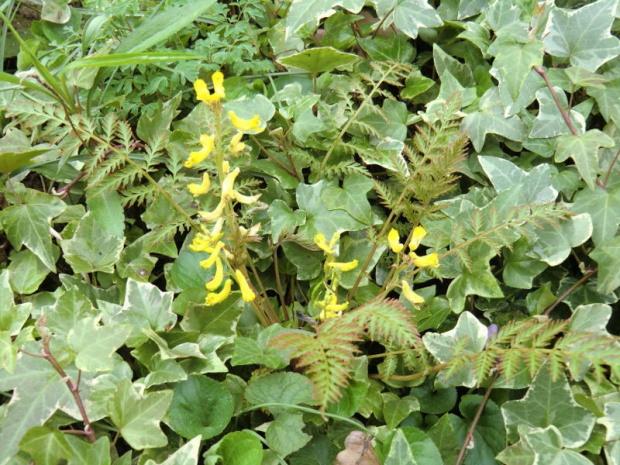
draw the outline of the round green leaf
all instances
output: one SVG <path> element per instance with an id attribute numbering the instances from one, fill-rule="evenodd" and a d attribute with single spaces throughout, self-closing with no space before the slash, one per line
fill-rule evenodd
<path id="1" fill-rule="evenodd" d="M 338 67 L 350 64 L 358 60 L 359 56 L 352 54 L 342 52 L 332 47 L 319 47 L 306 50 L 280 59 L 279 62 L 286 66 L 296 67 L 312 73 L 318 73 L 331 71 Z"/>
<path id="2" fill-rule="evenodd" d="M 261 465 L 263 456 L 263 450 L 261 442 L 252 433 L 245 431 L 237 431 L 226 435 L 222 441 L 218 450 L 219 455 L 223 457 L 223 462 L 227 465 Z"/>
<path id="3" fill-rule="evenodd" d="M 172 429 L 180 435 L 186 438 L 192 438 L 200 434 L 203 439 L 209 439 L 221 433 L 228 424 L 233 415 L 233 397 L 221 384 L 210 378 L 203 376 L 193 376 L 178 384 L 174 391 L 173 398 L 168 414 L 169 424 Z"/>

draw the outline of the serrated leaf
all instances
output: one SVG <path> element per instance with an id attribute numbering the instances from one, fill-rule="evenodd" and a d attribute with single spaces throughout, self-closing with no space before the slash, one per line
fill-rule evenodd
<path id="1" fill-rule="evenodd" d="M 51 220 L 62 213 L 66 209 L 66 204 L 56 197 L 32 190 L 28 190 L 21 195 L 22 203 L 17 205 L 9 206 L 0 212 L 0 224 L 14 248 L 18 250 L 25 245 L 42 261 L 49 270 L 56 272 L 54 251 L 50 232 Z"/>
<path id="2" fill-rule="evenodd" d="M 108 371 L 114 369 L 114 363 L 112 356 L 118 348 L 122 346 L 131 333 L 132 327 L 128 325 L 98 326 L 94 318 L 87 318 L 81 320 L 71 328 L 68 334 L 67 341 L 70 348 L 76 352 L 75 364 L 79 369 L 87 372 L 92 371 L 96 372 L 103 371 Z"/>
<path id="3" fill-rule="evenodd" d="M 39 426 L 30 429 L 22 438 L 19 445 L 21 450 L 28 452 L 32 457 L 37 465 L 56 465 L 61 459 L 68 459 L 72 457 L 73 453 L 63 433 L 58 430 L 51 430 L 45 427 Z"/>
<path id="4" fill-rule="evenodd" d="M 109 415 L 110 419 L 127 443 L 134 449 L 141 449 L 165 446 L 168 441 L 166 436 L 160 428 L 159 423 L 167 411 L 172 401 L 172 391 L 165 390 L 143 394 L 137 392 L 129 379 L 124 378 L 119 383 L 115 392 L 109 403 Z"/>
<path id="5" fill-rule="evenodd" d="M 611 293 L 620 286 L 620 236 L 616 236 L 595 248 L 589 256 L 598 263 L 599 267 L 597 285 L 598 291 L 607 294 Z"/>
<path id="6" fill-rule="evenodd" d="M 575 448 L 584 444 L 589 437 L 596 419 L 592 413 L 577 404 L 573 397 L 566 377 L 563 372 L 554 382 L 551 376 L 549 364 L 545 363 L 540 369 L 527 393 L 523 399 L 516 401 L 510 401 L 502 404 L 502 412 L 506 425 L 509 441 L 514 442 L 518 439 L 517 426 L 526 425 L 533 427 L 545 428 L 551 425 L 557 427 L 565 447 Z"/>
<path id="7" fill-rule="evenodd" d="M 569 58 L 572 65 L 594 72 L 604 63 L 620 54 L 620 41 L 610 33 L 617 6 L 617 0 L 600 0 L 573 10 L 554 8 L 551 12 L 543 36 L 546 53 L 556 57 Z"/>
<path id="8" fill-rule="evenodd" d="M 569 156 L 573 159 L 582 178 L 588 185 L 591 189 L 595 189 L 597 176 L 599 171 L 599 162 L 598 153 L 600 147 L 614 147 L 615 143 L 613 139 L 599 130 L 594 129 L 588 131 L 579 137 L 570 134 L 564 135 L 558 138 L 555 158 L 556 162 L 564 162 Z"/>
<path id="9" fill-rule="evenodd" d="M 119 259 L 123 248 L 124 241 L 124 237 L 112 236 L 100 227 L 92 213 L 88 212 L 79 222 L 72 238 L 67 240 L 61 240 L 61 246 L 64 254 L 63 256 L 72 268 L 75 273 L 88 273 L 98 271 L 109 273 L 114 273 L 114 266 Z"/>

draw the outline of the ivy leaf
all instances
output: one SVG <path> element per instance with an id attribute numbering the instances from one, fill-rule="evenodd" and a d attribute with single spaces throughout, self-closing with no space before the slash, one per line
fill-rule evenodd
<path id="1" fill-rule="evenodd" d="M 597 423 L 604 425 L 606 428 L 606 434 L 605 438 L 608 442 L 620 440 L 620 402 L 606 402 L 604 409 L 604 417 L 598 419 Z"/>
<path id="2" fill-rule="evenodd" d="M 592 238 L 595 246 L 599 246 L 614 237 L 620 224 L 620 187 L 609 191 L 596 185 L 593 189 L 585 189 L 578 191 L 575 195 L 571 210 L 577 213 L 586 213 L 590 215 L 593 227 Z"/>
<path id="3" fill-rule="evenodd" d="M 599 264 L 597 287 L 598 291 L 608 295 L 620 286 L 620 236 L 616 236 L 595 248 L 589 256 Z"/>
<path id="4" fill-rule="evenodd" d="M 166 446 L 168 441 L 166 436 L 160 428 L 159 423 L 171 404 L 173 391 L 165 390 L 144 394 L 138 394 L 129 379 L 124 378 L 119 383 L 117 388 L 109 402 L 109 417 L 122 436 L 133 449 L 141 449 Z"/>
<path id="5" fill-rule="evenodd" d="M 91 318 L 87 318 L 79 321 L 69 332 L 67 340 L 69 346 L 76 354 L 75 364 L 79 369 L 87 372 L 91 371 L 95 372 L 112 370 L 115 366 L 112 356 L 118 348 L 122 346 L 131 333 L 132 327 L 128 325 L 98 326 L 95 319 Z"/>
<path id="6" fill-rule="evenodd" d="M 454 428 L 450 420 L 450 415 L 445 413 L 427 432 L 428 435 L 437 447 L 442 457 L 443 463 L 456 463 L 459 450 L 459 448 Z"/>
<path id="7" fill-rule="evenodd" d="M 537 40 L 524 43 L 518 43 L 514 41 L 501 41 L 497 47 L 497 51 L 491 72 L 499 81 L 499 87 L 503 86 L 512 99 L 515 103 L 519 97 L 522 87 L 528 75 L 533 67 L 542 65 L 543 51 L 543 43 Z"/>
<path id="8" fill-rule="evenodd" d="M 464 308 L 467 295 L 476 295 L 489 298 L 500 298 L 504 296 L 497 280 L 491 270 L 488 262 L 489 256 L 480 255 L 475 258 L 470 270 L 464 269 L 450 284 L 446 296 L 448 299 L 453 312 L 460 313 Z"/>
<path id="9" fill-rule="evenodd" d="M 617 5 L 617 0 L 600 0 L 575 10 L 555 8 L 551 11 L 546 28 L 543 34 L 543 40 L 546 52 L 550 55 L 569 59 L 572 65 L 594 72 L 604 63 L 620 54 L 620 41 L 611 34 L 610 30 L 615 16 Z"/>
<path id="10" fill-rule="evenodd" d="M 496 134 L 515 141 L 522 141 L 526 136 L 526 127 L 516 115 L 508 118 L 504 117 L 502 106 L 499 95 L 499 91 L 497 87 L 493 87 L 485 92 L 480 101 L 479 106 L 479 110 L 464 117 L 462 124 L 462 129 L 466 130 L 475 149 L 478 153 L 482 150 L 485 140 L 487 134 Z"/>
<path id="11" fill-rule="evenodd" d="M 536 91 L 536 98 L 539 104 L 539 111 L 533 123 L 529 136 L 531 138 L 549 138 L 558 136 L 564 134 L 569 134 L 570 130 L 567 125 L 555 101 L 548 88 L 545 87 Z M 569 118 L 578 134 L 583 134 L 585 127 L 585 120 L 583 116 L 575 110 L 570 110 Z M 568 109 L 568 102 L 564 91 L 559 87 L 553 87 L 554 91 L 561 105 L 564 109 Z"/>
<path id="12" fill-rule="evenodd" d="M 389 449 L 382 464 L 387 465 L 415 464 L 418 464 L 414 458 L 410 447 L 406 437 L 401 429 L 398 429 L 392 437 L 389 443 Z"/>
<path id="13" fill-rule="evenodd" d="M 124 228 L 125 216 L 120 196 L 117 191 L 110 190 L 106 190 L 94 197 L 86 199 L 89 211 L 91 212 L 98 226 L 113 236 L 124 238 Z M 148 113 L 144 112 L 141 117 L 147 117 Z M 157 117 L 162 117 L 159 113 Z"/>
<path id="14" fill-rule="evenodd" d="M 10 258 L 10 264 L 8 268 L 10 272 L 10 281 L 11 287 L 16 293 L 26 295 L 35 293 L 50 271 L 36 255 L 28 249 L 21 250 L 23 251 L 11 253 Z M 59 255 L 57 248 L 53 248 L 54 260 L 58 259 Z"/>
<path id="15" fill-rule="evenodd" d="M 285 22 L 286 40 L 305 25 L 312 23 L 313 27 L 317 25 L 320 19 L 328 17 L 336 12 L 335 7 L 339 6 L 353 13 L 358 13 L 364 5 L 364 0 L 295 0 L 291 3 Z"/>
<path id="16" fill-rule="evenodd" d="M 559 430 L 556 426 L 551 425 L 545 428 L 537 428 L 529 429 L 523 436 L 524 440 L 528 443 L 535 454 L 535 463 L 548 464 L 564 463 L 574 465 L 590 465 L 593 463 L 582 455 L 575 451 L 563 448 L 563 443 L 562 436 Z"/>
<path id="17" fill-rule="evenodd" d="M 271 220 L 271 233 L 274 243 L 278 241 L 281 236 L 291 233 L 299 226 L 303 225 L 306 220 L 306 213 L 302 210 L 297 210 L 293 211 L 285 202 L 279 199 L 275 199 L 270 205 L 267 212 Z"/>
<path id="18" fill-rule="evenodd" d="M 93 214 L 89 212 L 80 220 L 72 238 L 67 240 L 62 240 L 61 245 L 64 254 L 63 256 L 72 268 L 75 273 L 88 273 L 98 271 L 109 273 L 114 273 L 114 265 L 119 260 L 123 247 L 124 241 L 124 237 L 113 236 L 99 226 Z"/>
<path id="19" fill-rule="evenodd" d="M 74 465 L 95 464 L 100 465 L 110 465 L 111 461 L 110 454 L 110 439 L 106 436 L 100 437 L 95 443 L 91 443 L 77 437 L 67 434 L 65 437 L 73 452 L 73 457 L 68 460 L 67 465 Z"/>
<path id="20" fill-rule="evenodd" d="M 372 224 L 372 213 L 370 204 L 365 194 L 373 188 L 373 181 L 366 176 L 359 174 L 351 174 L 344 177 L 343 188 L 332 186 L 325 187 L 321 193 L 321 200 L 327 209 L 331 211 L 336 210 L 344 210 L 357 221 L 370 225 Z"/>
<path id="21" fill-rule="evenodd" d="M 592 234 L 592 221 L 589 215 L 585 214 L 582 214 L 573 216 L 559 224 L 553 224 L 547 223 L 540 229 L 536 229 L 535 232 L 537 238 L 528 255 L 546 263 L 551 266 L 556 266 L 563 262 L 570 255 L 571 249 L 584 243 Z"/>
<path id="22" fill-rule="evenodd" d="M 286 66 L 296 67 L 315 74 L 332 71 L 339 67 L 349 65 L 360 59 L 357 55 L 348 53 L 342 52 L 332 47 L 315 47 L 304 51 L 287 56 L 278 60 L 281 63 Z"/>
<path id="23" fill-rule="evenodd" d="M 423 342 L 426 347 L 439 361 L 443 363 L 452 359 L 457 355 L 470 354 L 474 354 L 482 351 L 487 341 L 488 332 L 487 327 L 478 321 L 475 316 L 468 312 L 463 312 L 460 317 L 456 325 L 452 330 L 442 333 L 426 333 L 423 337 Z M 458 370 L 449 378 L 445 377 L 445 372 L 441 372 L 437 377 L 437 381 L 444 385 L 453 386 L 462 386 L 473 387 L 476 383 L 476 378 L 472 369 L 472 362 L 468 362 L 464 367 Z M 462 343 L 463 338 L 466 338 L 466 343 L 463 348 L 463 352 L 455 353 L 455 348 Z"/>
<path id="24" fill-rule="evenodd" d="M 45 148 L 32 148 L 29 140 L 24 133 L 17 129 L 13 128 L 7 130 L 5 135 L 0 140 L 0 173 L 8 174 L 17 169 L 32 163 L 32 159 L 38 155 L 48 152 L 53 147 Z"/>
<path id="25" fill-rule="evenodd" d="M 513 251 L 505 250 L 504 255 L 504 269 L 502 275 L 505 282 L 508 286 L 519 289 L 532 289 L 534 278 L 544 271 L 549 266 L 545 263 L 531 258 L 526 255 L 530 248 L 527 239 L 523 238 L 513 244 Z"/>
<path id="26" fill-rule="evenodd" d="M 95 318 L 97 315 L 97 310 L 93 307 L 92 303 L 84 293 L 76 287 L 72 287 L 58 296 L 52 306 L 47 307 L 46 312 L 46 318 L 47 328 L 53 333 L 58 335 L 67 336 L 71 329 L 80 322 L 83 318 Z"/>
<path id="27" fill-rule="evenodd" d="M 50 233 L 51 220 L 62 213 L 66 209 L 66 204 L 56 197 L 29 189 L 21 193 L 22 204 L 7 207 L 0 214 L 0 224 L 14 248 L 18 250 L 25 245 L 42 261 L 49 270 L 56 272 L 54 251 Z"/>
<path id="28" fill-rule="evenodd" d="M 72 458 L 73 454 L 64 434 L 58 430 L 51 430 L 42 426 L 37 426 L 29 429 L 27 433 L 23 436 L 19 444 L 20 449 L 29 453 L 37 465 L 56 465 L 60 460 Z"/>
<path id="29" fill-rule="evenodd" d="M 190 304 L 187 309 L 183 319 L 180 324 L 181 329 L 185 331 L 197 331 L 203 334 L 207 334 L 215 336 L 219 336 L 227 338 L 236 335 L 236 330 L 237 324 L 244 310 L 244 303 L 239 292 L 234 292 L 224 302 L 208 307 L 196 304 Z"/>
<path id="30" fill-rule="evenodd" d="M 591 412 L 577 404 L 572 394 L 565 374 L 561 371 L 556 380 L 552 379 L 549 363 L 545 363 L 540 369 L 527 393 L 523 399 L 516 401 L 508 401 L 502 405 L 502 412 L 506 425 L 509 441 L 514 442 L 518 439 L 517 426 L 522 425 L 544 428 L 551 425 L 557 427 L 565 447 L 576 448 L 586 443 L 594 426 L 596 418 Z"/>
<path id="31" fill-rule="evenodd" d="M 268 447 L 284 457 L 300 449 L 308 443 L 312 437 L 302 431 L 305 426 L 302 413 L 296 412 L 284 412 L 277 415 L 275 419 L 269 426 L 266 432 L 265 437 Z"/>
<path id="32" fill-rule="evenodd" d="M 399 397 L 392 393 L 383 393 L 383 414 L 387 428 L 391 430 L 395 429 L 403 420 L 409 416 L 411 412 L 418 411 L 420 410 L 420 405 L 418 399 L 413 396 Z"/>
<path id="33" fill-rule="evenodd" d="M 378 16 L 383 23 L 383 27 L 386 28 L 393 24 L 401 31 L 413 39 L 417 38 L 419 29 L 437 27 L 443 25 L 443 21 L 436 11 L 428 2 L 428 0 L 372 0 Z"/>
<path id="34" fill-rule="evenodd" d="M 9 271 L 3 269 L 0 273 L 0 331 L 6 331 L 9 335 L 14 336 L 18 334 L 23 325 L 29 317 L 32 310 L 32 303 L 23 303 L 15 306 L 13 293 L 10 287 L 9 278 Z"/>
<path id="35" fill-rule="evenodd" d="M 558 138 L 555 159 L 556 162 L 564 162 L 569 156 L 573 159 L 582 178 L 591 189 L 595 189 L 599 166 L 598 152 L 600 147 L 612 147 L 616 144 L 613 139 L 599 130 L 594 129 L 588 131 L 579 137 L 571 134 L 564 135 Z"/>

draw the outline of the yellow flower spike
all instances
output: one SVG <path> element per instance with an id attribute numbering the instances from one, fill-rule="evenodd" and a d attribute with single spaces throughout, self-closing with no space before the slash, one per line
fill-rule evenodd
<path id="1" fill-rule="evenodd" d="M 211 293 L 207 294 L 205 301 L 205 306 L 211 306 L 223 302 L 230 294 L 232 286 L 232 279 L 227 279 L 222 290 L 218 293 Z"/>
<path id="2" fill-rule="evenodd" d="M 218 256 L 215 261 L 216 269 L 215 274 L 211 280 L 207 282 L 205 286 L 207 290 L 212 291 L 216 290 L 221 284 L 223 280 L 223 265 L 221 260 Z"/>
<path id="3" fill-rule="evenodd" d="M 243 301 L 249 302 L 253 301 L 256 297 L 255 293 L 251 289 L 247 282 L 246 278 L 240 270 L 236 270 L 235 275 L 242 294 Z"/>
<path id="4" fill-rule="evenodd" d="M 359 260 L 355 259 L 349 262 L 330 262 L 326 263 L 326 266 L 337 269 L 338 270 L 342 272 L 345 272 L 350 271 L 354 269 L 358 266 L 358 261 Z"/>
<path id="5" fill-rule="evenodd" d="M 411 241 L 409 244 L 409 248 L 411 252 L 415 251 L 418 247 L 420 244 L 422 240 L 427 234 L 423 227 L 419 226 L 415 228 L 414 229 Z"/>
<path id="6" fill-rule="evenodd" d="M 399 242 L 399 234 L 397 230 L 393 228 L 389 231 L 388 236 L 389 237 L 387 237 L 389 245 L 392 251 L 396 253 L 400 253 L 403 249 L 404 245 Z"/>
<path id="7" fill-rule="evenodd" d="M 413 291 L 409 285 L 406 280 L 402 280 L 401 284 L 403 296 L 416 308 L 421 304 L 425 302 L 424 298 Z"/>
<path id="8" fill-rule="evenodd" d="M 248 131 L 255 130 L 261 132 L 265 129 L 261 127 L 261 123 L 258 114 L 255 114 L 251 119 L 247 120 L 241 118 L 236 115 L 234 111 L 228 111 L 228 115 L 234 127 L 240 131 Z"/>
<path id="9" fill-rule="evenodd" d="M 187 186 L 191 194 L 195 197 L 197 197 L 208 192 L 208 190 L 210 187 L 210 179 L 209 175 L 206 171 L 203 175 L 203 180 L 201 184 L 196 184 L 192 183 Z"/>
<path id="10" fill-rule="evenodd" d="M 215 137 L 206 134 L 200 135 L 200 142 L 203 148 L 199 151 L 195 152 L 190 152 L 188 160 L 186 161 L 184 165 L 186 168 L 190 168 L 196 164 L 200 163 L 206 159 L 213 149 L 215 141 Z"/>
<path id="11" fill-rule="evenodd" d="M 207 269 L 211 268 L 218 258 L 221 250 L 224 245 L 220 240 L 215 246 L 215 247 L 209 250 L 211 254 L 209 258 L 201 261 L 200 265 L 203 269 Z"/>
<path id="12" fill-rule="evenodd" d="M 241 194 L 237 191 L 233 191 L 233 193 L 232 198 L 236 199 L 239 203 L 246 204 L 251 204 L 256 202 L 260 198 L 261 194 L 254 195 L 252 196 L 248 196 Z"/>
<path id="13" fill-rule="evenodd" d="M 225 207 L 225 203 L 222 199 L 217 206 L 213 211 L 209 212 L 199 211 L 198 213 L 205 222 L 212 222 L 222 217 L 222 215 Z"/>
<path id="14" fill-rule="evenodd" d="M 238 156 L 245 148 L 246 145 L 242 142 L 241 141 L 243 134 L 242 132 L 238 132 L 232 139 L 229 145 L 229 149 L 232 153 L 234 156 Z"/>
<path id="15" fill-rule="evenodd" d="M 409 254 L 413 259 L 413 264 L 420 268 L 431 267 L 439 267 L 438 257 L 437 253 L 432 253 L 422 257 L 417 256 L 413 252 Z"/>
<path id="16" fill-rule="evenodd" d="M 236 179 L 240 172 L 240 168 L 238 167 L 231 172 L 227 174 L 222 184 L 222 199 L 234 198 L 233 186 Z"/>

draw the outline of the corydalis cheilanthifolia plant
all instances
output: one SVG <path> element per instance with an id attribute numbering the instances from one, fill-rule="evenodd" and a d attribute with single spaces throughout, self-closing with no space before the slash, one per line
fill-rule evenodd
<path id="1" fill-rule="evenodd" d="M 194 237 L 190 249 L 195 252 L 208 254 L 206 258 L 199 263 L 203 269 L 214 269 L 213 277 L 205 285 L 208 292 L 204 304 L 210 306 L 223 302 L 231 293 L 235 281 L 244 301 L 251 303 L 262 322 L 266 324 L 276 322 L 278 318 L 270 311 L 265 312 L 256 302 L 256 291 L 251 284 L 244 260 L 239 258 L 248 256 L 245 243 L 258 233 L 261 224 L 254 225 L 248 230 L 238 223 L 234 210 L 236 203 L 249 205 L 257 202 L 261 195 L 244 195 L 235 188 L 235 182 L 242 169 L 238 166 L 232 169 L 231 161 L 242 155 L 246 147 L 241 140 L 245 132 L 258 133 L 265 129 L 257 114 L 249 119 L 243 119 L 233 111 L 228 111 L 226 116 L 223 115 L 222 101 L 226 96 L 223 74 L 219 71 L 212 74 L 213 92 L 210 92 L 205 82 L 199 78 L 194 84 L 197 99 L 203 103 L 211 114 L 215 123 L 213 133 L 200 135 L 200 150 L 190 152 L 185 164 L 186 168 L 196 168 L 202 175 L 200 184 L 194 183 L 188 185 L 189 191 L 195 198 L 200 207 L 205 207 L 215 197 L 217 204 L 209 209 L 199 210 L 198 215 L 201 222 L 201 232 Z M 213 185 L 210 171 L 214 171 L 219 189 Z M 215 169 L 208 167 L 214 165 Z"/>

